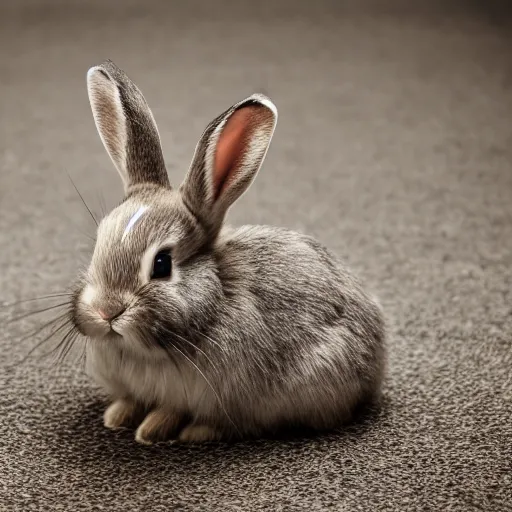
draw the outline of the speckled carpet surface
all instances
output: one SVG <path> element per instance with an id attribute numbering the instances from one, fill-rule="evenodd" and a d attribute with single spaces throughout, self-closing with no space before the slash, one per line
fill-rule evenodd
<path id="1" fill-rule="evenodd" d="M 23 360 L 41 337 L 26 335 L 52 317 L 44 314 L 12 321 L 14 317 L 52 302 L 0 308 L 0 511 L 130 511 L 209 510 L 236 511 L 504 511 L 512 508 L 512 44 L 509 19 L 499 5 L 474 2 L 326 2 L 182 2 L 101 2 L 10 0 L 0 4 L 0 302 L 5 303 L 64 290 L 91 250 L 94 226 L 68 178 L 68 173 L 97 215 L 121 198 L 121 185 L 96 133 L 85 92 L 86 69 L 108 57 L 124 68 L 142 89 L 158 121 L 171 179 L 177 184 L 187 169 L 196 141 L 207 122 L 230 104 L 258 90 L 272 96 L 281 113 L 276 134 L 259 178 L 229 216 L 232 223 L 264 223 L 285 226 L 312 234 L 339 254 L 382 302 L 390 326 L 389 369 L 382 405 L 345 430 L 324 436 L 197 447 L 136 445 L 130 432 L 113 433 L 102 428 L 103 405 L 96 390 L 72 359 L 54 368 L 40 350 Z"/>

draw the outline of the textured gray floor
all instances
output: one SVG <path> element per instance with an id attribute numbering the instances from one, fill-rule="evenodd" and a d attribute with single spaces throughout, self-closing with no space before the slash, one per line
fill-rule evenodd
<path id="1" fill-rule="evenodd" d="M 512 470 L 512 36 L 498 2 L 485 9 L 477 2 L 303 2 L 256 2 L 253 8 L 240 2 L 194 2 L 170 8 L 156 2 L 68 2 L 65 11 L 57 2 L 3 1 L 0 13 L 0 301 L 8 302 L 64 289 L 90 251 L 93 226 L 69 180 L 67 172 L 99 214 L 103 198 L 110 207 L 121 197 L 119 182 L 95 131 L 85 91 L 85 70 L 109 56 L 140 84 L 158 120 L 172 179 L 176 183 L 184 173 L 201 130 L 216 113 L 255 90 L 265 90 L 279 106 L 280 121 L 266 164 L 251 190 L 231 213 L 232 223 L 271 223 L 309 232 L 339 253 L 381 299 L 391 326 L 389 376 L 381 410 L 343 432 L 317 438 L 197 448 L 137 446 L 129 433 L 112 434 L 101 426 L 102 408 L 95 389 L 71 362 L 54 369 L 39 355 L 19 364 L 37 339 L 18 340 L 46 318 L 6 321 L 31 307 L 0 310 L 0 510 L 223 510 L 227 511 L 286 510 L 394 511 L 399 510 L 511 511 Z"/>

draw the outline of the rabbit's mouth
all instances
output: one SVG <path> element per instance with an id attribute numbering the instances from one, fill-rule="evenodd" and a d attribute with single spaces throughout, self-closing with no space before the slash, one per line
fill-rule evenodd
<path id="1" fill-rule="evenodd" d="M 130 315 L 128 311 L 112 319 L 102 317 L 94 311 L 89 311 L 88 308 L 80 308 L 74 316 L 74 323 L 78 330 L 83 334 L 89 337 L 97 339 L 120 339 L 130 334 L 130 323 L 129 319 Z"/>
<path id="2" fill-rule="evenodd" d="M 111 335 L 124 336 L 130 327 L 132 316 L 132 307 L 127 306 L 129 297 L 121 295 L 105 294 L 99 288 L 86 283 L 75 292 L 72 302 L 72 309 L 71 314 L 74 325 L 83 335 L 93 338 L 101 339 Z"/>

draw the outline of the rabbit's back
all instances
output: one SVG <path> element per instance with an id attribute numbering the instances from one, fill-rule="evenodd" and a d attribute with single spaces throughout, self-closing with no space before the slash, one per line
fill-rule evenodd
<path id="1" fill-rule="evenodd" d="M 358 280 L 325 247 L 312 237 L 286 229 L 263 226 L 244 226 L 237 229 L 223 232 L 215 251 L 216 264 L 224 294 L 232 307 L 239 299 L 242 303 L 249 302 L 268 319 L 277 316 L 284 326 L 293 331 L 294 324 L 323 328 L 346 325 L 367 343 L 380 343 L 383 333 L 383 320 L 380 308 L 374 299 L 364 292 Z"/>

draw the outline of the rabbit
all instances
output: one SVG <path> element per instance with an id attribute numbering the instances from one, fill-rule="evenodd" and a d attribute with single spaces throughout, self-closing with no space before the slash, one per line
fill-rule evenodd
<path id="1" fill-rule="evenodd" d="M 214 119 L 203 132 L 183 183 L 176 189 L 169 183 L 155 119 L 139 89 L 110 59 L 88 71 L 87 87 L 94 120 L 101 139 L 122 180 L 125 193 L 123 201 L 100 221 L 90 264 L 73 286 L 71 316 L 75 328 L 86 337 L 86 370 L 111 401 L 103 416 L 107 429 L 133 428 L 138 443 L 230 441 L 273 435 L 289 428 L 323 431 L 337 428 L 350 421 L 357 406 L 379 397 L 385 366 L 385 324 L 380 306 L 334 256 L 315 239 L 286 229 L 266 226 L 227 227 L 223 221 L 230 207 L 251 185 L 266 155 L 277 121 L 277 109 L 270 99 L 257 93 L 236 104 Z"/>

